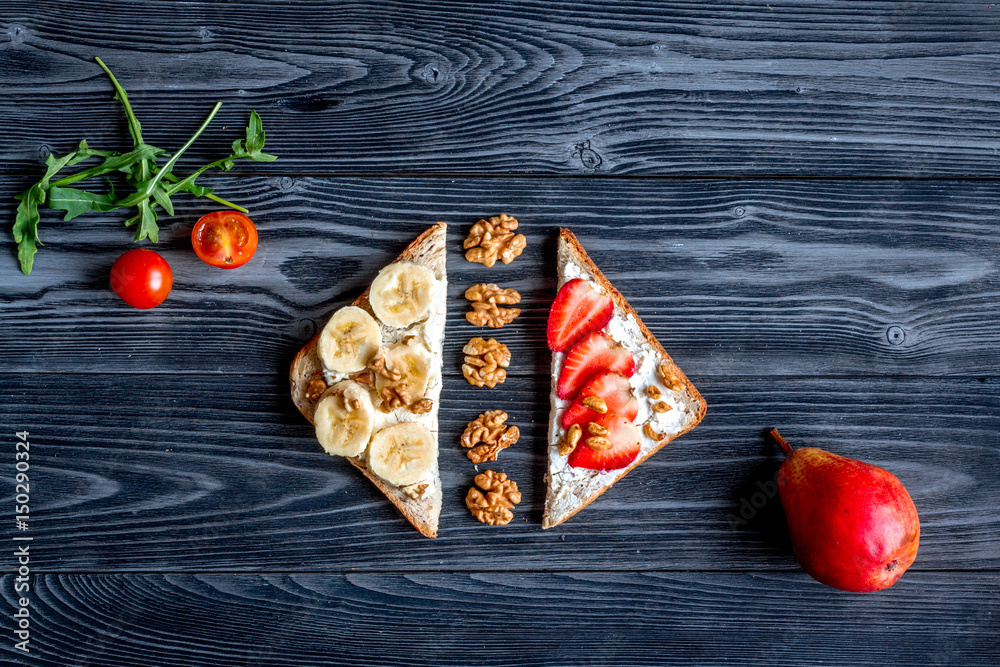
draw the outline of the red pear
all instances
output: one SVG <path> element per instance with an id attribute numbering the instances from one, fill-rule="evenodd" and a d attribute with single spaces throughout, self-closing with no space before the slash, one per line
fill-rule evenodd
<path id="1" fill-rule="evenodd" d="M 803 569 L 821 583 L 843 590 L 855 592 L 871 592 L 891 587 L 916 558 L 919 541 L 919 521 L 916 508 L 904 486 L 894 475 L 879 467 L 812 447 L 793 449 L 773 428 L 770 434 L 787 455 L 777 475 L 779 493 L 789 527 L 794 551 Z"/>

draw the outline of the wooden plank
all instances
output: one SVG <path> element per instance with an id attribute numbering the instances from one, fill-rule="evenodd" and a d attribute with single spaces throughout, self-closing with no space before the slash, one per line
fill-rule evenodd
<path id="1" fill-rule="evenodd" d="M 999 13 L 982 2 L 860 3 L 688 2 L 534 1 L 500 5 L 464 2 L 346 3 L 283 2 L 189 3 L 179 12 L 172 1 L 132 2 L 4 3 L 1 13 L 0 122 L 4 128 L 0 170 L 28 183 L 22 172 L 37 169 L 41 151 L 66 151 L 84 137 L 97 147 L 120 147 L 126 140 L 124 120 L 111 99 L 111 88 L 91 58 L 104 57 L 129 90 L 149 141 L 168 148 L 182 145 L 217 99 L 227 104 L 218 122 L 189 154 L 190 160 L 220 156 L 239 131 L 251 108 L 261 112 L 278 165 L 262 169 L 330 174 L 412 172 L 612 174 L 1000 176 L 1000 97 L 997 79 Z"/>
<path id="2" fill-rule="evenodd" d="M 30 431 L 33 511 L 31 533 L 45 551 L 36 571 L 269 571 L 479 570 L 487 563 L 500 570 L 796 570 L 773 480 L 780 458 L 776 447 L 763 441 L 762 429 L 777 425 L 796 446 L 813 445 L 886 467 L 906 484 L 923 518 L 918 570 L 971 570 L 1000 567 L 1000 440 L 1000 396 L 997 380 L 880 378 L 833 380 L 748 378 L 699 383 L 710 407 L 705 422 L 635 470 L 586 510 L 557 529 L 541 531 L 547 386 L 543 378 L 516 377 L 492 391 L 473 389 L 461 381 L 447 382 L 441 404 L 441 467 L 445 494 L 439 539 L 423 539 L 354 468 L 321 452 L 307 423 L 293 410 L 281 375 L 4 375 L 0 421 L 10 431 Z M 457 442 L 463 427 L 482 410 L 504 408 L 523 432 L 521 441 L 488 467 L 509 473 L 525 495 L 509 527 L 489 527 L 473 521 L 462 501 L 476 471 Z"/>
<path id="3" fill-rule="evenodd" d="M 33 578 L 30 661 L 5 641 L 0 651 L 13 665 L 62 667 L 68 665 L 159 667 L 184 665 L 294 667 L 326 665 L 514 665 L 530 667 L 584 665 L 804 664 L 814 660 L 843 665 L 995 665 L 1000 658 L 997 618 L 1000 613 L 1000 580 L 995 574 L 911 573 L 889 591 L 867 595 L 847 594 L 818 585 L 804 574 L 630 573 L 515 574 L 486 571 L 473 574 L 354 574 L 44 575 Z M 4 575 L 0 582 L 10 592 L 13 575 Z M 0 623 L 11 625 L 9 613 Z"/>
<path id="4" fill-rule="evenodd" d="M 414 236 L 437 219 L 450 222 L 450 309 L 446 371 L 457 375 L 462 344 L 483 331 L 464 322 L 464 288 L 485 279 L 516 288 L 524 295 L 522 318 L 497 334 L 514 351 L 512 374 L 546 373 L 544 323 L 554 291 L 554 240 L 557 226 L 568 225 L 678 361 L 695 379 L 716 376 L 897 374 L 995 376 L 1000 370 L 1000 334 L 996 203 L 1000 185 L 992 182 L 878 182 L 726 180 L 351 178 L 327 179 L 282 177 L 214 180 L 223 196 L 250 206 L 261 233 L 261 248 L 251 264 L 231 272 L 205 266 L 190 252 L 190 225 L 209 207 L 186 199 L 175 217 L 164 222 L 159 247 L 176 273 L 174 291 L 165 304 L 149 313 L 130 310 L 106 288 L 109 266 L 130 244 L 131 232 L 120 227 L 121 216 L 93 214 L 64 224 L 48 211 L 40 230 L 44 245 L 30 277 L 19 274 L 11 240 L 6 236 L 0 263 L 0 372 L 152 372 L 283 373 L 296 350 L 335 308 L 350 301 Z M 503 211 L 519 216 L 529 244 L 526 252 L 511 265 L 487 269 L 462 259 L 461 241 L 474 220 Z M 9 189 L 0 196 L 0 217 L 13 218 Z"/>

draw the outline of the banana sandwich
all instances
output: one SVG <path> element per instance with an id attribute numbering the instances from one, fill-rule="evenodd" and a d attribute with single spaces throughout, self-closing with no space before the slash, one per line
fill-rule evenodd
<path id="1" fill-rule="evenodd" d="M 390 264 L 382 269 L 368 288 L 355 302 L 334 312 L 322 330 L 299 351 L 290 369 L 291 393 L 295 405 L 315 427 L 317 439 L 327 453 L 343 457 L 362 472 L 399 509 L 415 528 L 427 537 L 436 537 L 443 496 L 438 465 L 438 414 L 442 380 L 442 348 L 446 316 L 446 224 L 439 223 L 422 233 Z"/>

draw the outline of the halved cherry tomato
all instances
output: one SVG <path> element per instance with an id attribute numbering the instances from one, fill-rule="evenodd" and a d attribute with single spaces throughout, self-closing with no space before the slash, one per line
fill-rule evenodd
<path id="1" fill-rule="evenodd" d="M 198 220 L 192 231 L 192 242 L 194 250 L 200 259 L 213 266 L 228 269 L 236 268 L 247 263 L 254 255 L 258 242 L 258 234 L 256 228 L 247 216 L 235 211 L 219 211 L 205 215 Z"/>
<path id="2" fill-rule="evenodd" d="M 152 250 L 137 247 L 124 253 L 112 265 L 110 276 L 110 288 L 128 304 L 138 309 L 147 309 L 155 307 L 164 301 L 171 290 L 173 280 L 171 268 L 164 258 Z"/>

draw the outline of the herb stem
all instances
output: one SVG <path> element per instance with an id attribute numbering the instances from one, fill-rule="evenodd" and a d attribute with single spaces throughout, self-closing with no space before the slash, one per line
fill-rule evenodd
<path id="1" fill-rule="evenodd" d="M 204 196 L 222 205 L 227 207 L 238 211 L 242 213 L 247 213 L 250 211 L 243 207 L 228 201 L 224 199 L 213 194 L 209 194 Z"/>
<path id="2" fill-rule="evenodd" d="M 229 157 L 212 162 L 200 168 L 171 187 L 166 190 L 168 195 L 172 195 L 186 185 L 192 182 L 200 176 L 204 172 L 211 168 L 216 168 L 220 167 L 232 159 L 232 157 Z"/>
<path id="3" fill-rule="evenodd" d="M 243 207 L 217 196 L 213 194 L 202 195 L 208 199 L 212 200 L 224 206 L 238 211 L 245 214 L 250 212 L 249 210 Z M 137 222 L 139 218 L 139 214 L 126 220 L 125 226 L 131 226 Z M 157 204 L 154 202 L 150 204 L 153 209 L 157 208 Z M 170 192 L 171 195 L 174 192 Z"/>
<path id="4" fill-rule="evenodd" d="M 143 143 L 141 131 L 141 127 L 132 109 L 126 93 L 113 74 L 98 56 L 94 59 L 110 78 L 117 95 L 125 110 L 129 125 L 130 132 L 136 145 Z"/>
<path id="5" fill-rule="evenodd" d="M 126 154 L 108 153 L 105 163 L 81 171 L 62 178 L 50 184 L 52 186 L 60 187 L 72 184 L 90 177 L 106 174 L 120 169 L 122 165 L 130 164 L 137 160 L 144 160 L 162 151 L 152 146 L 143 144 Z"/>
<path id="6" fill-rule="evenodd" d="M 216 103 L 208 116 L 202 124 L 180 149 L 174 153 L 171 157 L 152 179 L 146 183 L 142 189 L 120 203 L 122 207 L 134 206 L 151 195 L 166 173 L 170 172 L 173 166 L 182 154 L 189 148 L 217 114 L 222 105 L 221 101 Z M 181 182 L 170 189 L 165 189 L 167 196 L 176 192 L 185 181 Z"/>
<path id="7" fill-rule="evenodd" d="M 181 148 L 171 157 L 156 176 L 149 189 L 152 190 L 152 187 L 159 183 L 162 178 L 164 173 L 170 172 L 173 166 L 182 154 L 189 148 L 205 129 L 217 114 L 223 103 L 219 100 L 215 105 L 203 123 Z"/>
<path id="8" fill-rule="evenodd" d="M 226 200 L 211 193 L 208 193 L 201 196 L 244 213 L 248 213 L 248 210 L 240 206 Z M 177 183 L 181 180 L 177 176 L 172 173 L 166 173 L 163 179 L 171 183 Z M 169 197 L 177 191 L 172 188 L 166 191 Z M 181 183 L 182 189 L 184 184 Z"/>

